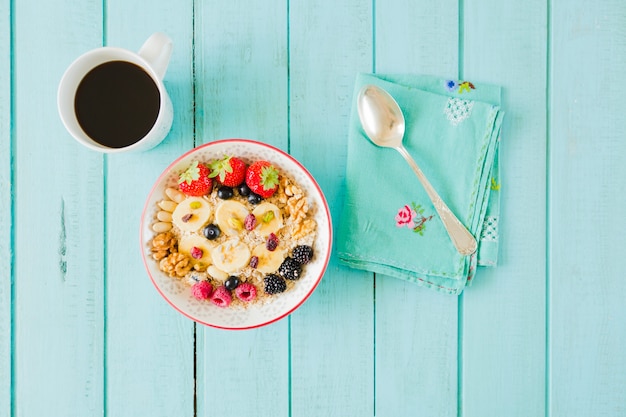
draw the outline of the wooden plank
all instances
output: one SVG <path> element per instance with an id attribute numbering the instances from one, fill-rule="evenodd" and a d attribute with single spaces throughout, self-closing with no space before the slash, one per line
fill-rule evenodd
<path id="1" fill-rule="evenodd" d="M 102 156 L 88 151 L 74 141 L 64 129 L 59 119 L 56 107 L 57 86 L 64 71 L 74 58 L 101 43 L 102 5 L 96 2 L 69 1 L 62 3 L 14 2 L 14 68 L 18 69 L 14 75 L 14 214 L 14 254 L 14 374 L 13 387 L 16 404 L 12 411 L 14 415 L 27 416 L 55 415 L 78 416 L 101 414 L 103 409 L 103 209 Z"/>
<path id="2" fill-rule="evenodd" d="M 502 134 L 500 158 L 501 168 L 500 264 L 495 268 L 479 268 L 474 285 L 465 292 L 462 313 L 462 385 L 461 400 L 464 416 L 544 416 L 545 400 L 545 288 L 546 135 L 546 73 L 547 5 L 545 0 L 532 0 L 523 4 L 512 1 L 489 3 L 470 0 L 464 2 L 462 76 L 473 81 L 503 85 L 503 108 L 506 113 Z"/>
<path id="3" fill-rule="evenodd" d="M 195 44 L 196 50 L 196 96 L 197 144 L 224 138 L 247 138 L 259 140 L 287 151 L 287 2 L 273 0 L 264 2 L 232 2 L 210 1 L 196 2 Z M 258 416 L 289 416 L 289 347 L 288 318 L 262 328 L 235 332 L 207 328 L 198 328 L 197 365 L 197 402 L 198 415 L 239 416 L 248 414 Z"/>
<path id="4" fill-rule="evenodd" d="M 287 52 L 286 5 L 284 1 L 272 0 L 264 3 L 240 2 L 231 2 L 227 5 L 222 2 L 204 1 L 196 3 L 195 43 L 196 47 L 196 96 L 197 144 L 225 138 L 247 138 L 262 141 L 287 151 Z"/>
<path id="5" fill-rule="evenodd" d="M 552 65 L 550 74 L 551 108 L 550 140 L 549 233 L 549 332 L 549 412 L 551 416 L 609 416 L 626 415 L 626 326 L 623 321 L 626 313 L 623 297 L 626 290 L 622 264 L 626 225 L 626 200 L 623 195 L 626 185 L 623 96 L 626 91 L 619 81 L 626 68 L 626 3 L 618 0 L 599 2 L 590 8 L 587 1 L 551 1 L 551 51 Z"/>
<path id="6" fill-rule="evenodd" d="M 178 313 L 159 296 L 148 277 L 136 248 L 138 225 L 144 202 L 153 183 L 164 168 L 180 155 L 193 147 L 193 2 L 154 1 L 149 4 L 119 0 L 108 0 L 107 4 L 106 27 L 106 44 L 112 46 L 119 46 L 136 51 L 153 32 L 163 32 L 173 40 L 174 49 L 164 81 L 174 107 L 174 120 L 171 131 L 163 143 L 151 150 L 140 154 L 112 155 L 106 157 L 106 184 L 107 208 L 106 212 L 107 256 L 106 387 L 107 415 L 194 416 L 194 323 Z M 129 26 L 129 16 L 142 16 Z"/>
<path id="7" fill-rule="evenodd" d="M 406 415 L 409 409 L 411 415 L 457 416 L 457 351 L 458 297 L 440 294 L 404 281 L 380 275 L 376 280 L 376 415 Z M 424 1 L 418 8 L 409 0 L 396 0 L 376 3 L 376 53 L 375 70 L 380 73 L 432 74 L 455 79 L 458 67 L 458 1 Z"/>
<path id="8" fill-rule="evenodd" d="M 13 27 L 12 23 L 11 4 L 9 0 L 0 0 L 0 7 L 0 214 L 0 269 L 1 273 L 0 278 L 0 376 L 0 415 L 10 416 L 12 408 L 11 396 L 12 376 L 12 356 L 11 352 L 12 338 L 12 279 L 12 225 L 13 221 L 12 204 L 12 172 L 11 159 L 12 133 L 11 128 L 12 118 L 11 99 L 12 89 L 11 80 L 12 76 L 11 33 Z"/>
<path id="9" fill-rule="evenodd" d="M 372 5 L 368 2 L 350 0 L 341 2 L 318 0 L 306 2 L 291 2 L 289 11 L 290 123 L 290 150 L 315 176 L 326 196 L 336 228 L 343 200 L 346 158 L 346 139 L 356 72 L 370 70 L 372 59 Z M 313 295 L 291 318 L 291 403 L 292 415 L 305 416 L 319 416 L 374 415 L 374 383 L 373 350 L 374 330 L 373 279 L 372 274 L 339 266 L 335 258 L 331 258 L 331 262 L 324 277 Z"/>

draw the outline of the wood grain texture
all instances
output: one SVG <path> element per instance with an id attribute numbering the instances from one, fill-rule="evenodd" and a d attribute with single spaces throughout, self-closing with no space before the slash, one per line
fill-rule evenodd
<path id="1" fill-rule="evenodd" d="M 551 22 L 551 38 L 552 60 L 550 79 L 551 100 L 550 157 L 549 253 L 549 349 L 549 411 L 551 416 L 626 416 L 626 331 L 623 296 L 626 289 L 622 264 L 626 225 L 626 201 L 622 191 L 626 189 L 626 144 L 624 137 L 623 87 L 611 88 L 626 70 L 626 4 L 620 0 L 599 2 L 591 9 L 586 1 L 552 1 Z"/>
<path id="2" fill-rule="evenodd" d="M 196 114 L 197 144 L 228 138 L 247 138 L 262 141 L 287 151 L 287 88 L 288 84 L 287 61 L 287 4 L 283 1 L 273 0 L 264 3 L 244 2 L 233 2 L 197 1 L 196 8 L 195 42 L 196 48 Z"/>
<path id="3" fill-rule="evenodd" d="M 106 289 L 107 293 L 106 348 L 106 409 L 108 415 L 190 416 L 194 415 L 194 328 L 194 323 L 177 312 L 161 298 L 150 281 L 139 255 L 138 224 L 148 191 L 161 172 L 176 158 L 193 147 L 193 73 L 192 69 L 193 11 L 192 2 L 153 1 L 149 4 L 119 0 L 107 0 L 106 44 L 137 51 L 151 34 L 158 31 L 166 34 L 173 40 L 174 48 L 164 81 L 174 107 L 174 121 L 170 132 L 162 144 L 152 150 L 139 154 L 107 155 L 106 160 L 106 230 L 107 244 Z M 133 24 L 129 26 L 129 16 L 141 16 L 141 19 L 132 19 Z"/>
<path id="4" fill-rule="evenodd" d="M 262 141 L 288 151 L 287 76 L 287 2 L 274 0 L 267 2 L 240 2 L 196 1 L 195 45 L 197 58 L 195 68 L 197 145 L 224 138 L 248 138 Z M 288 318 L 265 327 L 246 331 L 229 331 L 198 327 L 197 368 L 197 384 L 198 415 L 235 416 L 248 415 L 280 417 L 289 415 L 289 341 Z"/>
<path id="5" fill-rule="evenodd" d="M 381 275 L 376 275 L 376 415 L 405 415 L 408 409 L 415 415 L 457 416 L 457 395 L 458 297 L 433 293 L 412 283 Z M 456 1 L 424 1 L 417 8 L 414 2 L 403 0 L 395 0 L 388 2 L 376 2 L 375 70 L 379 73 L 434 74 L 455 78 L 458 67 L 458 5 Z"/>
<path id="6" fill-rule="evenodd" d="M 14 75 L 14 156 L 15 230 L 14 295 L 14 392 L 16 403 L 12 413 L 21 416 L 51 415 L 51 403 L 57 416 L 97 415 L 103 411 L 103 221 L 103 167 L 101 155 L 91 153 L 80 146 L 65 132 L 56 111 L 56 90 L 63 72 L 77 55 L 101 44 L 102 6 L 98 2 L 70 1 L 63 3 L 38 3 L 25 1 L 15 3 L 13 53 L 16 71 Z"/>
<path id="7" fill-rule="evenodd" d="M 370 2 L 321 0 L 290 3 L 290 152 L 308 168 L 318 181 L 328 200 L 336 231 L 343 200 L 348 125 L 356 72 L 369 70 L 371 65 L 372 11 Z M 374 415 L 373 284 L 372 274 L 339 266 L 334 256 L 315 294 L 291 317 L 291 382 L 292 416 L 317 416 Z"/>
<path id="8" fill-rule="evenodd" d="M 464 293 L 462 341 L 462 403 L 464 416 L 542 416 L 545 410 L 546 294 L 545 262 L 546 152 L 547 4 L 545 0 L 535 0 L 521 4 L 510 0 L 491 4 L 479 1 L 464 1 L 463 32 L 463 77 L 476 82 L 487 82 L 503 86 L 503 109 L 506 113 L 502 134 L 500 153 L 501 169 L 500 263 L 495 269 L 479 268 L 474 285 Z"/>
<path id="9" fill-rule="evenodd" d="M 0 0 L 0 214 L 0 272 L 0 316 L 0 416 L 10 416 L 12 407 L 11 388 L 13 383 L 11 371 L 12 319 L 12 189 L 11 177 L 12 175 L 11 152 L 12 139 L 11 124 L 12 117 L 11 100 L 12 89 L 11 84 L 12 73 L 11 68 L 12 61 L 11 54 L 11 32 L 13 28 L 11 20 L 11 4 L 9 0 Z"/>
<path id="10" fill-rule="evenodd" d="M 288 1 L 143 0 L 0 0 L 0 416 L 38 417 L 43 416 L 375 416 L 549 417 L 626 416 L 626 335 L 622 254 L 626 241 L 626 178 L 622 73 L 626 70 L 626 3 L 622 0 L 531 0 L 527 2 L 463 0 L 336 0 Z M 442 295 L 400 280 L 341 267 L 334 256 L 317 291 L 291 316 L 261 329 L 233 332 L 197 326 L 160 299 L 141 263 L 137 229 L 145 198 L 158 175 L 173 160 L 196 145 L 227 137 L 255 138 L 290 152 L 313 173 L 326 195 L 336 224 L 343 204 L 348 122 L 356 73 L 382 73 L 423 73 L 503 86 L 502 173 L 499 266 L 493 269 L 480 268 L 473 285 L 459 297 Z M 63 128 L 56 111 L 56 89 L 64 70 L 80 54 L 103 44 L 137 50 L 154 31 L 163 31 L 174 40 L 174 53 L 164 81 L 174 103 L 175 123 L 164 143 L 147 153 L 104 156 L 78 145 Z"/>

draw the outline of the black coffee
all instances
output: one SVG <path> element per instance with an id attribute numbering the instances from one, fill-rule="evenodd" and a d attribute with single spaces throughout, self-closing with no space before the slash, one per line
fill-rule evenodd
<path id="1" fill-rule="evenodd" d="M 134 144 L 147 134 L 153 126 L 158 116 L 160 104 L 160 97 L 157 85 L 147 73 L 137 65 L 124 61 L 112 61 L 97 66 L 87 73 L 78 86 L 75 97 L 75 112 L 80 125 L 87 135 L 97 142 L 105 146 L 113 148 L 121 148 Z"/>

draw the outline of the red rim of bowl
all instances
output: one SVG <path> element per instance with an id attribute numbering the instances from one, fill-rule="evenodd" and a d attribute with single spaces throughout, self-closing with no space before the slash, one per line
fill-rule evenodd
<path id="1" fill-rule="evenodd" d="M 154 286 L 164 300 L 180 313 L 193 321 L 210 327 L 228 330 L 244 330 L 262 327 L 278 321 L 291 314 L 305 302 L 316 289 L 325 273 L 329 262 L 332 250 L 333 233 L 332 228 L 332 220 L 328 204 L 324 195 L 318 183 L 306 168 L 298 161 L 287 153 L 271 145 L 261 142 L 249 139 L 234 138 L 232 139 L 224 139 L 218 140 L 201 145 L 190 150 L 180 156 L 166 167 L 155 182 L 150 191 L 146 200 L 142 213 L 140 225 L 140 236 L 141 254 L 145 269 L 149 276 Z M 150 271 L 147 261 L 143 239 L 146 213 L 149 208 L 148 203 L 157 188 L 175 165 L 192 153 L 204 148 L 217 145 L 223 143 L 247 143 L 260 146 L 265 147 L 284 156 L 299 167 L 310 180 L 320 195 L 328 222 L 328 231 L 329 239 L 328 246 L 322 268 L 311 289 L 295 306 L 283 314 L 269 321 L 250 326 L 240 327 L 228 327 L 207 323 L 194 317 L 179 309 L 164 293 L 157 284 Z"/>

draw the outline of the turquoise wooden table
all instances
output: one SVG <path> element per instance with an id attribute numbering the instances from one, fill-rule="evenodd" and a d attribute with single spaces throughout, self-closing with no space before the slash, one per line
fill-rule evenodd
<path id="1" fill-rule="evenodd" d="M 0 416 L 521 416 L 626 416 L 626 320 L 624 251 L 626 247 L 626 147 L 624 99 L 626 92 L 626 4 L 621 0 L 458 0 L 166 1 L 0 0 Z M 228 137 L 254 138 L 281 148 L 300 160 L 318 179 L 337 223 L 345 188 L 346 136 L 355 77 L 358 72 L 429 74 L 501 85 L 506 116 L 502 132 L 502 205 L 499 267 L 478 272 L 474 285 L 459 296 L 443 295 L 404 281 L 340 266 L 335 256 L 315 293 L 294 314 L 269 326 L 247 331 L 230 332 L 198 325 L 176 312 L 155 291 L 143 267 L 138 242 L 140 212 L 153 181 L 171 161 L 194 146 Z M 172 130 L 162 145 L 141 154 L 103 155 L 78 145 L 63 128 L 56 110 L 56 87 L 65 68 L 81 53 L 104 44 L 136 50 L 153 31 L 167 32 L 176 45 L 165 80 L 176 111 Z"/>

